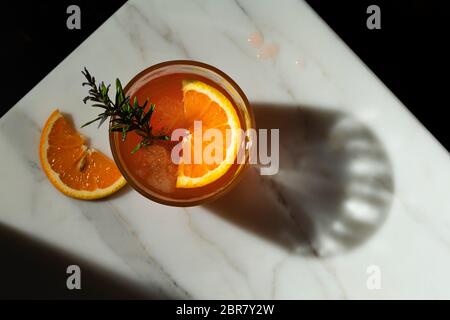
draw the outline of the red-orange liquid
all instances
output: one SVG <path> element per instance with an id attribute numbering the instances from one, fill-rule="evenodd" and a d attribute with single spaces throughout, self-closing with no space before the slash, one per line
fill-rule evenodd
<path id="1" fill-rule="evenodd" d="M 179 142 L 165 141 L 157 141 L 150 145 L 145 147 L 133 154 L 130 153 L 142 138 L 135 133 L 130 131 L 125 140 L 118 143 L 118 149 L 124 165 L 132 178 L 145 188 L 162 197 L 178 200 L 190 200 L 212 194 L 225 187 L 233 178 L 240 166 L 235 163 L 230 168 L 221 178 L 203 187 L 191 188 L 176 188 L 178 166 L 171 161 L 171 149 Z M 226 92 L 210 80 L 200 76 L 192 74 L 177 73 L 161 76 L 151 80 L 138 87 L 132 87 L 128 93 L 133 101 L 135 95 L 141 105 L 146 100 L 157 105 L 151 119 L 152 134 L 164 134 L 170 136 L 173 130 L 177 128 L 186 128 L 190 126 L 184 118 L 182 80 L 198 80 L 208 84 L 221 91 L 233 104 L 238 114 L 242 126 L 242 115 Z"/>

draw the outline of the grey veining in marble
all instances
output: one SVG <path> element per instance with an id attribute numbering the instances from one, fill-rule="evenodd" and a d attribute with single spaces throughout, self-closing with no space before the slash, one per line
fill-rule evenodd
<path id="1" fill-rule="evenodd" d="M 448 154 L 428 132 L 303 1 L 285 0 L 281 6 L 272 1 L 137 0 L 128 2 L 21 100 L 0 121 L 0 177 L 0 223 L 36 237 L 66 252 L 92 262 L 100 268 L 118 275 L 132 285 L 167 298 L 281 299 L 314 298 L 450 298 L 450 201 L 450 166 Z M 126 82 L 142 69 L 159 62 L 174 59 L 193 59 L 214 65 L 232 77 L 246 93 L 253 107 L 259 128 L 280 128 L 280 172 L 273 176 L 260 176 L 258 166 L 250 168 L 241 183 L 224 197 L 210 204 L 186 209 L 163 206 L 145 199 L 128 187 L 107 200 L 92 202 L 79 201 L 62 196 L 47 180 L 40 167 L 38 149 L 41 126 L 55 107 L 71 115 L 76 124 L 87 122 L 96 112 L 80 103 L 85 94 L 80 71 L 84 65 L 100 79 L 121 79 Z M 106 128 L 92 128 L 81 129 L 92 145 L 110 155 Z M 274 45 L 278 50 L 271 58 L 257 58 L 260 51 L 248 42 L 248 37 L 256 31 L 264 35 L 264 45 Z M 375 289 L 368 286 L 372 265 L 380 270 L 381 287 Z"/>

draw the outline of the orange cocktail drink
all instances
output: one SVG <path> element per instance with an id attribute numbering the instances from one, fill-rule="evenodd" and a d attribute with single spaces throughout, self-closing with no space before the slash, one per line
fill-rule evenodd
<path id="1" fill-rule="evenodd" d="M 150 67 L 133 78 L 124 89 L 126 95 L 142 103 L 147 100 L 156 106 L 149 122 L 154 136 L 166 136 L 167 139 L 155 140 L 133 153 L 141 138 L 136 132 L 130 131 L 124 141 L 119 132 L 110 132 L 110 140 L 113 156 L 120 170 L 131 186 L 148 198 L 167 205 L 184 206 L 196 205 L 221 195 L 235 184 L 248 162 L 249 148 L 253 142 L 245 132 L 254 127 L 253 116 L 247 99 L 242 91 L 232 79 L 218 69 L 202 63 L 190 61 L 170 61 Z"/>

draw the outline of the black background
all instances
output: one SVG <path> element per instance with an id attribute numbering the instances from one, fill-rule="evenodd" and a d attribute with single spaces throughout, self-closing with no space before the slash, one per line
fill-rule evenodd
<path id="1" fill-rule="evenodd" d="M 383 1 L 371 0 L 345 1 L 306 0 L 348 45 L 425 126 L 450 151 L 447 110 L 449 106 L 447 95 L 449 91 L 449 63 L 450 13 L 448 1 L 405 0 Z M 381 10 L 381 30 L 370 30 L 366 28 L 366 9 L 371 4 L 377 4 Z"/>
<path id="2" fill-rule="evenodd" d="M 444 1 L 411 0 L 407 1 L 364 1 L 306 0 L 337 33 L 433 134 L 449 149 L 446 111 L 448 107 L 447 96 L 448 91 L 449 57 L 448 47 L 450 12 Z M 8 2 L 3 6 L 0 28 L 2 44 L 0 50 L 2 66 L 1 116 L 9 109 L 123 4 L 123 0 L 93 1 L 61 1 Z M 50 276 L 61 271 L 58 264 L 48 267 L 49 255 L 66 266 L 66 257 L 46 250 L 45 255 L 37 254 L 39 245 L 35 240 L 16 235 L 14 231 L 0 225 L 0 249 L 2 253 L 0 279 L 2 286 L 1 293 L 11 297 L 56 297 L 67 296 L 67 291 L 60 292 L 51 288 L 65 287 L 60 283 L 60 277 Z M 81 8 L 81 30 L 68 30 L 66 26 L 66 8 L 71 4 L 78 4 Z M 370 30 L 366 28 L 367 8 L 372 3 L 381 7 L 381 30 Z M 111 296 L 115 296 L 110 287 L 100 284 L 105 282 L 111 284 L 108 278 L 97 277 L 95 269 L 91 274 L 98 279 L 98 287 L 83 293 L 95 297 L 104 292 L 109 292 Z M 38 266 L 30 274 L 28 266 Z M 118 289 L 117 293 L 124 293 L 123 289 Z"/>

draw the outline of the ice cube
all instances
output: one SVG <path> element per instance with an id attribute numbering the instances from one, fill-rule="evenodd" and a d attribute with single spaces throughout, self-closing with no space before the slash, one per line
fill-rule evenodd
<path id="1" fill-rule="evenodd" d="M 142 152 L 141 157 L 140 165 L 138 170 L 136 170 L 137 175 L 150 187 L 161 191 L 165 193 L 173 192 L 175 189 L 177 174 L 177 165 L 172 162 L 170 153 L 171 147 L 168 142 L 160 142 L 145 147 L 137 152 Z"/>

